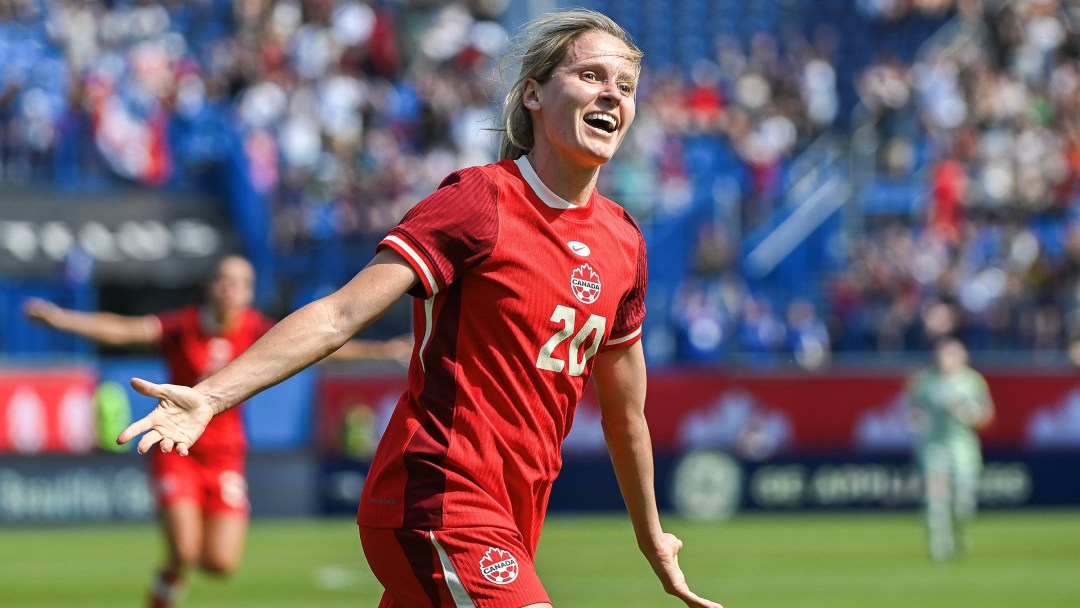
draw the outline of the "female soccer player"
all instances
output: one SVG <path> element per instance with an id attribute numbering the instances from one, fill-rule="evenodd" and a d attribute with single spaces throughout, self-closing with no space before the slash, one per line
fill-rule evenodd
<path id="1" fill-rule="evenodd" d="M 143 433 L 138 449 L 188 454 L 212 417 L 319 360 L 378 318 L 401 295 L 413 294 L 415 343 L 408 384 L 376 452 L 358 511 L 359 534 L 368 562 L 385 589 L 381 607 L 476 606 L 499 608 L 550 607 L 550 600 L 535 571 L 533 561 L 553 479 L 561 467 L 560 448 L 588 379 L 595 378 L 607 443 L 640 548 L 667 591 L 695 608 L 719 607 L 689 590 L 676 557 L 683 543 L 661 528 L 655 501 L 651 444 L 644 415 L 645 365 L 640 339 L 647 275 L 645 248 L 641 233 L 625 211 L 596 192 L 597 173 L 616 151 L 635 117 L 635 93 L 642 54 L 620 26 L 599 13 L 578 10 L 546 15 L 527 25 L 517 48 L 522 70 L 504 102 L 505 131 L 500 163 L 464 169 L 449 176 L 436 192 L 419 202 L 381 242 L 373 260 L 342 289 L 286 317 L 237 360 L 192 388 L 133 380 L 135 388 L 160 400 L 157 408 L 117 437 L 122 444 Z"/>
<path id="2" fill-rule="evenodd" d="M 241 560 L 248 525 L 249 507 L 245 469 L 247 443 L 239 406 L 214 419 L 186 459 L 175 453 L 156 452 L 151 459 L 151 472 L 166 549 L 164 562 L 151 585 L 148 603 L 152 608 L 173 607 L 183 594 L 185 577 L 193 567 L 216 576 L 231 575 Z M 155 347 L 164 355 L 173 384 L 194 384 L 221 368 L 256 341 L 274 322 L 253 308 L 255 271 L 247 259 L 231 255 L 221 260 L 208 286 L 205 303 L 161 314 L 138 316 L 68 310 L 43 300 L 31 299 L 25 304 L 26 317 L 57 330 L 72 333 L 110 346 Z M 402 337 L 387 341 L 351 340 L 331 355 L 335 360 L 401 359 L 405 347 Z"/>
<path id="3" fill-rule="evenodd" d="M 949 337 L 938 340 L 934 348 L 934 364 L 915 373 L 909 381 L 908 391 L 909 421 L 914 434 L 916 459 L 923 477 L 924 489 L 924 515 L 930 556 L 935 560 L 946 560 L 966 550 L 965 523 L 976 514 L 979 479 L 983 464 L 978 430 L 988 424 L 993 416 L 993 403 L 985 377 L 969 366 L 967 347 L 956 338 Z"/>
<path id="4" fill-rule="evenodd" d="M 156 452 L 150 463 L 166 550 L 165 560 L 150 590 L 149 606 L 156 608 L 174 605 L 181 594 L 186 573 L 194 567 L 218 576 L 230 575 L 240 561 L 247 529 L 249 507 L 244 465 L 247 446 L 239 408 L 233 408 L 209 424 L 199 443 L 185 459 L 174 452 Z M 158 348 L 165 357 L 172 383 L 195 384 L 218 370 L 251 345 L 274 324 L 251 306 L 254 296 L 254 269 L 246 259 L 231 255 L 220 262 L 208 287 L 206 305 L 188 307 L 161 315 L 125 316 L 110 313 L 67 310 L 42 300 L 27 301 L 25 315 L 56 330 L 72 333 L 112 346 L 146 346 Z"/>

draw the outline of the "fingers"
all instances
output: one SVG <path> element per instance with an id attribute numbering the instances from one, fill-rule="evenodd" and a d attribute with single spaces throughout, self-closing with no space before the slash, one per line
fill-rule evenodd
<path id="1" fill-rule="evenodd" d="M 159 444 L 159 449 L 164 453 L 175 451 L 182 456 L 189 456 L 189 445 L 164 436 L 158 431 L 150 427 L 151 424 L 145 417 L 130 426 L 116 439 L 118 444 L 126 443 L 139 434 L 146 431 L 145 435 L 140 440 L 137 447 L 139 453 L 147 453 L 155 444 Z"/>
<path id="2" fill-rule="evenodd" d="M 153 427 L 148 416 L 131 423 L 116 439 L 116 443 L 120 445 L 125 444 L 137 436 L 148 431 Z M 146 452 L 141 447 L 140 441 L 140 452 Z"/>
<path id="3" fill-rule="evenodd" d="M 721 604 L 708 600 L 697 595 L 688 589 L 686 589 L 682 595 L 681 593 L 681 599 L 689 606 L 693 608 L 724 608 Z"/>
<path id="4" fill-rule="evenodd" d="M 139 443 L 137 448 L 139 452 L 145 454 L 156 443 L 162 440 L 162 436 L 157 430 L 149 430 L 142 438 Z"/>
<path id="5" fill-rule="evenodd" d="M 663 572 L 658 571 L 665 583 L 665 588 L 670 593 L 678 597 L 688 606 L 692 608 L 724 608 L 721 604 L 701 597 L 691 591 L 679 566 L 678 554 L 684 546 L 683 541 L 674 535 L 666 534 L 666 548 L 670 553 L 666 562 L 663 566 Z"/>
<path id="6" fill-rule="evenodd" d="M 165 386 L 157 384 L 138 378 L 132 378 L 130 382 L 131 387 L 141 394 L 152 397 L 163 398 L 165 393 Z"/>
<path id="7" fill-rule="evenodd" d="M 26 317 L 35 321 L 44 321 L 48 312 L 51 303 L 37 298 L 29 298 L 24 303 L 23 308 L 23 312 Z"/>
<path id="8" fill-rule="evenodd" d="M 162 434 L 153 429 L 153 423 L 151 419 L 152 413 L 136 421 L 127 427 L 116 439 L 117 444 L 125 444 L 141 434 L 145 433 L 139 442 L 137 448 L 139 453 L 146 453 L 155 443 L 162 442 L 161 448 L 164 453 L 172 450 L 171 440 L 167 450 Z M 132 388 L 142 394 L 161 399 L 165 391 L 163 386 L 137 378 L 132 378 L 130 382 Z"/>
<path id="9" fill-rule="evenodd" d="M 141 434 L 143 435 L 138 444 L 138 451 L 146 454 L 156 443 L 163 453 L 175 452 L 187 457 L 190 445 L 185 435 L 179 434 L 178 438 L 185 438 L 183 442 L 165 435 L 162 424 L 170 420 L 170 414 L 164 413 L 162 408 L 183 409 L 184 405 L 176 405 L 176 398 L 184 396 L 177 386 L 166 384 L 158 384 L 138 378 L 132 378 L 130 382 L 133 389 L 142 394 L 159 400 L 157 408 L 145 417 L 129 425 L 116 439 L 118 444 L 124 444 Z M 171 431 L 166 431 L 171 435 L 176 435 Z"/>

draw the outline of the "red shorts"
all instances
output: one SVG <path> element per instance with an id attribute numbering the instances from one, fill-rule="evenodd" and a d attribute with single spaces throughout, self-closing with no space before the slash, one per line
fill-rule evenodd
<path id="1" fill-rule="evenodd" d="M 244 451 L 226 451 L 192 452 L 187 456 L 181 456 L 175 452 L 163 453 L 154 449 L 151 460 L 151 470 L 158 502 L 162 507 L 190 500 L 199 505 L 204 513 L 226 514 L 231 513 L 246 515 L 249 511 L 249 504 L 246 479 L 244 475 Z"/>
<path id="2" fill-rule="evenodd" d="M 387 529 L 360 526 L 359 531 L 364 552 L 370 568 L 385 589 L 379 608 L 519 608 L 536 603 L 551 603 L 537 575 L 532 558 L 524 548 L 519 534 L 505 529 L 478 527 L 435 530 Z"/>

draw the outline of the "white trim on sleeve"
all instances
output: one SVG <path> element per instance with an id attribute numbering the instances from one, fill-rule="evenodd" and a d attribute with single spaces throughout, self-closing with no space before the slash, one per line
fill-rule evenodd
<path id="1" fill-rule="evenodd" d="M 606 346 L 616 346 L 622 344 L 631 340 L 638 336 L 642 332 L 642 328 L 640 325 L 636 330 L 624 336 L 619 338 L 609 339 L 606 344 Z"/>
<path id="2" fill-rule="evenodd" d="M 431 270 L 417 251 L 401 238 L 393 235 L 387 235 L 384 240 L 393 243 L 402 249 L 417 265 L 421 270 L 428 285 L 430 285 L 433 297 L 439 291 L 439 287 L 435 279 Z"/>

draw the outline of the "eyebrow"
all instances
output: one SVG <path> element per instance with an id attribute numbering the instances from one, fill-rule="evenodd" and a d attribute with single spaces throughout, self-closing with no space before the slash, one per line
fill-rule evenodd
<path id="1" fill-rule="evenodd" d="M 589 56 L 567 66 L 568 70 L 578 71 L 587 70 L 602 71 L 606 73 L 612 73 L 611 68 L 598 58 L 605 57 L 618 57 L 623 60 L 627 58 L 620 55 L 606 54 L 600 55 Z M 628 80 L 636 84 L 638 82 L 640 74 L 640 69 L 635 69 L 637 66 L 631 62 L 632 67 L 628 69 L 620 66 L 614 70 L 614 76 L 616 80 Z"/>

